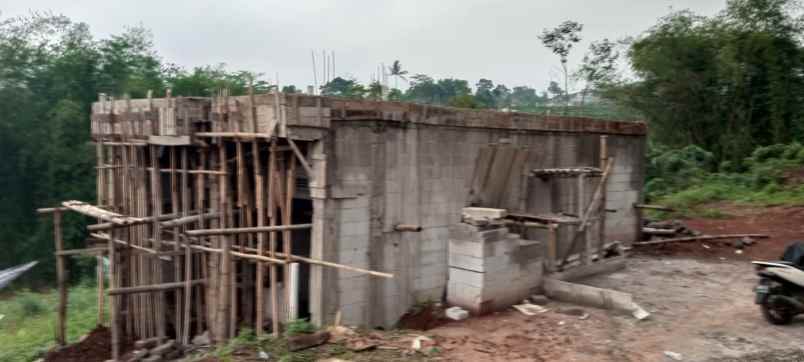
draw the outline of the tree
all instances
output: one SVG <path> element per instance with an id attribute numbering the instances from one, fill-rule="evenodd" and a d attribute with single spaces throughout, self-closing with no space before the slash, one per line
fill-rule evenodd
<path id="1" fill-rule="evenodd" d="M 554 97 L 558 97 L 560 99 L 565 97 L 564 91 L 558 83 L 554 81 L 551 81 L 546 91 Z M 566 100 L 561 100 L 564 101 Z"/>
<path id="2" fill-rule="evenodd" d="M 631 45 L 628 55 L 638 81 L 607 90 L 607 96 L 638 110 L 649 119 L 656 140 L 670 146 L 681 147 L 692 144 L 707 147 L 719 161 L 728 160 L 738 163 L 755 147 L 777 143 L 786 143 L 804 136 L 802 96 L 804 89 L 804 59 L 799 36 L 801 31 L 797 17 L 790 11 L 798 2 L 791 0 L 729 0 L 725 11 L 714 17 L 701 17 L 687 11 L 671 13 Z"/>
<path id="3" fill-rule="evenodd" d="M 484 78 L 479 80 L 476 84 L 475 99 L 480 106 L 484 108 L 495 108 L 495 98 L 493 92 L 494 87 L 494 83 L 490 80 Z"/>
<path id="4" fill-rule="evenodd" d="M 289 94 L 302 93 L 301 90 L 297 89 L 295 85 L 286 85 L 288 86 L 283 86 L 281 92 L 284 93 Z"/>
<path id="5" fill-rule="evenodd" d="M 568 57 L 574 45 L 581 41 L 580 33 L 583 28 L 582 24 L 572 21 L 566 21 L 553 29 L 544 29 L 542 33 L 539 37 L 545 47 L 551 50 L 554 54 L 558 55 L 560 60 L 564 78 L 564 87 L 566 106 L 569 107 L 569 96 L 568 92 L 569 84 Z"/>
<path id="6" fill-rule="evenodd" d="M 340 77 L 336 77 L 322 87 L 322 95 L 348 98 L 361 99 L 367 92 L 364 86 L 360 84 L 354 79 L 348 79 Z"/>
<path id="7" fill-rule="evenodd" d="M 591 89 L 597 89 L 602 87 L 615 81 L 617 74 L 617 62 L 620 55 L 616 48 L 617 45 L 607 39 L 597 42 L 592 42 L 587 53 L 584 57 L 581 65 L 575 76 L 584 82 L 584 87 L 582 91 L 581 106 L 585 103 L 586 96 Z"/>
<path id="8" fill-rule="evenodd" d="M 492 91 L 492 96 L 493 94 L 495 108 L 500 109 L 506 108 L 510 107 L 511 103 L 511 90 L 503 84 L 497 84 L 495 88 Z"/>
<path id="9" fill-rule="evenodd" d="M 408 74 L 408 71 L 402 69 L 402 66 L 399 60 L 395 60 L 389 68 L 389 74 L 395 78 L 394 88 L 398 89 L 398 82 L 399 78 L 403 79 L 403 80 L 407 81 L 406 74 Z"/>
<path id="10" fill-rule="evenodd" d="M 375 81 L 371 83 L 370 83 L 368 87 L 368 95 L 369 99 L 376 100 L 382 100 L 383 98 L 383 86 L 379 81 Z"/>

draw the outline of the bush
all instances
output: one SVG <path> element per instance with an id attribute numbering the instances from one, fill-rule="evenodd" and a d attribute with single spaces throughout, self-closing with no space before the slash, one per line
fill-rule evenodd
<path id="1" fill-rule="evenodd" d="M 314 325 L 306 320 L 302 319 L 298 319 L 289 322 L 285 331 L 286 336 L 293 336 L 303 334 L 309 334 L 314 333 L 317 329 Z"/>
<path id="2" fill-rule="evenodd" d="M 715 169 L 712 154 L 696 146 L 690 146 L 680 149 L 670 149 L 660 146 L 651 145 L 648 153 L 647 176 L 645 187 L 646 198 L 650 201 L 668 205 L 688 213 L 702 215 L 701 210 L 693 210 L 699 205 L 719 201 L 729 201 L 767 205 L 791 204 L 804 202 L 804 186 L 792 185 L 785 185 L 785 177 L 789 170 L 804 167 L 804 146 L 795 142 L 790 144 L 779 144 L 758 148 L 741 162 L 724 161 Z"/>

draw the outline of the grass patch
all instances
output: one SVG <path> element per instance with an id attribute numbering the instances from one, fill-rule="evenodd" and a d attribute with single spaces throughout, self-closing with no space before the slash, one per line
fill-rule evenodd
<path id="1" fill-rule="evenodd" d="M 15 362 L 31 361 L 43 356 L 45 352 L 55 345 L 56 310 L 58 299 L 58 293 L 56 289 L 41 293 L 22 290 L 14 293 L 11 297 L 0 300 L 0 313 L 3 317 L 0 321 L 0 361 Z M 75 342 L 83 335 L 95 328 L 97 319 L 97 295 L 94 283 L 85 283 L 74 286 L 69 289 L 69 299 L 67 329 L 68 343 Z"/>

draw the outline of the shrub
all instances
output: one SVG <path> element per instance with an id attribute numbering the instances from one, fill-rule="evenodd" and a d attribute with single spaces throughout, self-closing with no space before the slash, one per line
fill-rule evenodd
<path id="1" fill-rule="evenodd" d="M 302 319 L 297 319 L 289 322 L 286 328 L 285 336 L 291 336 L 303 334 L 307 334 L 314 333 L 317 329 L 314 325 L 306 320 Z"/>

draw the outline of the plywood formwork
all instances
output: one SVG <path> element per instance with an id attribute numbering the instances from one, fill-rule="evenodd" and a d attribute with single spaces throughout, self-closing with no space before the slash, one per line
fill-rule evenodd
<path id="1" fill-rule="evenodd" d="M 341 312 L 345 323 L 387 327 L 419 299 L 440 299 L 447 284 L 447 235 L 449 226 L 460 221 L 460 210 L 466 205 L 479 149 L 502 140 L 527 151 L 524 157 L 511 157 L 525 168 L 599 167 L 599 135 L 609 135 L 608 147 L 616 154 L 632 154 L 613 167 L 608 196 L 624 213 L 607 221 L 608 236 L 628 238 L 637 228 L 624 204 L 641 201 L 642 161 L 645 124 L 437 107 L 407 103 L 352 100 L 296 94 L 273 93 L 230 96 L 223 92 L 212 98 L 176 97 L 114 100 L 103 95 L 93 106 L 91 133 L 96 144 L 98 198 L 90 210 L 61 205 L 43 212 L 79 211 L 98 221 L 89 227 L 95 240 L 106 243 L 112 267 L 110 275 L 111 321 L 115 340 L 174 339 L 183 343 L 208 329 L 214 341 L 224 341 L 244 326 L 276 333 L 288 318 L 279 311 L 299 310 L 299 306 L 286 306 L 298 298 L 303 315 L 322 325 Z M 299 285 L 288 286 L 291 263 L 301 263 Z M 495 188 L 495 195 L 506 203 L 523 204 L 520 197 Z M 301 291 L 293 297 L 287 292 L 294 287 Z"/>

